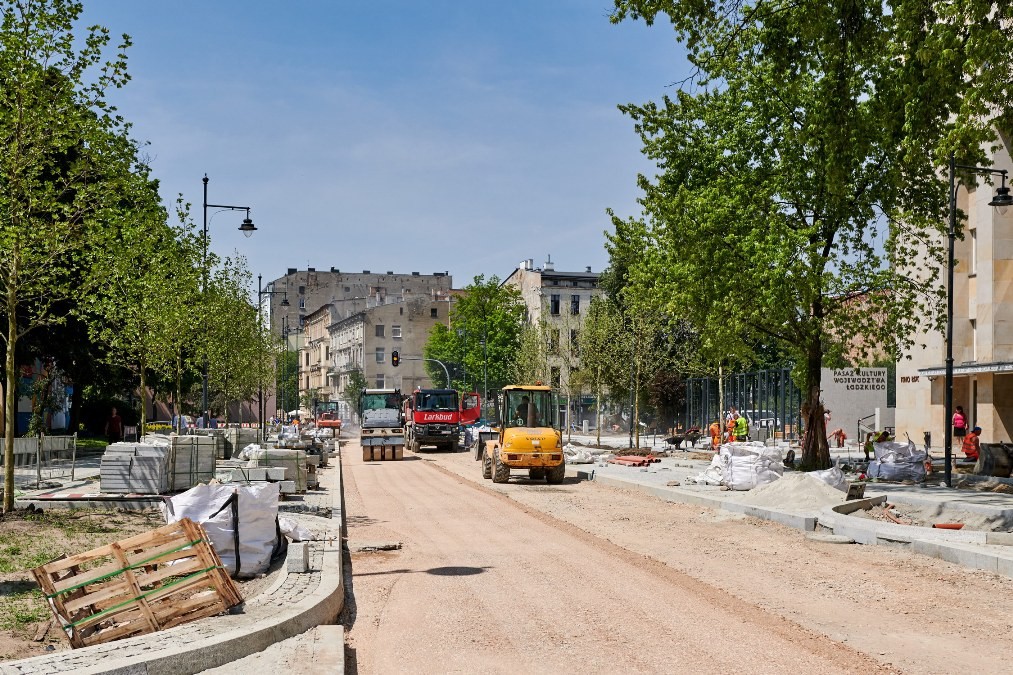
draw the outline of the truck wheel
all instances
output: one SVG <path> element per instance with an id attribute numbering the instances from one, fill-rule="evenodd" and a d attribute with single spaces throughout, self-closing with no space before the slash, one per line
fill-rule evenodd
<path id="1" fill-rule="evenodd" d="M 491 479 L 493 474 L 492 460 L 489 456 L 487 451 L 483 450 L 481 455 L 482 463 L 482 474 L 484 479 Z"/>
<path id="2" fill-rule="evenodd" d="M 460 450 L 459 441 L 456 439 L 452 441 L 449 447 L 450 452 L 454 453 L 458 453 Z"/>
<path id="3" fill-rule="evenodd" d="M 510 477 L 510 468 L 501 462 L 498 448 L 493 458 L 494 470 L 492 480 L 495 483 L 506 483 Z"/>
<path id="4" fill-rule="evenodd" d="M 529 470 L 529 479 L 534 480 L 543 480 L 546 476 L 546 470 L 542 468 L 533 468 Z"/>
<path id="5" fill-rule="evenodd" d="M 549 484 L 559 484 L 563 483 L 565 476 L 565 461 L 557 466 L 548 469 L 545 475 L 546 482 Z"/>

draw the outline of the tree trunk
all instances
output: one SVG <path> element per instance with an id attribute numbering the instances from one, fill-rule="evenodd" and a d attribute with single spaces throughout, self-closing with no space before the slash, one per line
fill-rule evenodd
<path id="1" fill-rule="evenodd" d="M 831 462 L 827 438 L 823 404 L 820 398 L 822 355 L 819 339 L 816 339 L 808 350 L 807 368 L 805 375 L 805 386 L 806 396 L 801 408 L 801 415 L 805 429 L 802 442 L 801 469 L 807 471 L 820 470 L 830 468 Z"/>
<path id="2" fill-rule="evenodd" d="M 174 407 L 178 426 L 177 433 L 183 435 L 182 390 L 182 351 L 177 353 L 177 360 L 175 376 L 175 384 Z"/>
<path id="3" fill-rule="evenodd" d="M 640 447 L 639 417 L 639 396 L 640 374 L 640 361 L 638 357 L 635 363 L 635 373 L 634 402 L 633 413 L 631 422 L 634 426 L 635 430 L 635 446 L 638 450 Z"/>
<path id="4" fill-rule="evenodd" d="M 601 407 L 602 396 L 601 387 L 601 368 L 600 364 L 597 368 L 596 389 L 596 445 L 600 448 L 601 442 L 600 429 L 603 417 Z"/>
<path id="5" fill-rule="evenodd" d="M 140 389 L 141 409 L 138 433 L 138 441 L 145 433 L 145 429 L 147 417 L 147 406 L 148 394 L 146 376 L 145 360 L 142 356 L 139 360 L 140 380 Z"/>
<path id="6" fill-rule="evenodd" d="M 9 284 L 7 296 L 7 311 L 8 329 L 5 364 L 6 373 L 5 402 L 4 467 L 4 480 L 3 513 L 12 512 L 14 505 L 14 434 L 16 426 L 16 391 L 15 350 L 17 339 L 16 305 L 13 288 Z"/>

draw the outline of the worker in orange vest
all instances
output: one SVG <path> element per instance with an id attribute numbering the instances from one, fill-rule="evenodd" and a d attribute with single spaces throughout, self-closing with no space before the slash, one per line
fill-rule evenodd
<path id="1" fill-rule="evenodd" d="M 962 447 L 962 451 L 968 459 L 977 460 L 979 457 L 981 428 L 976 425 L 971 432 L 964 436 Z"/>
<path id="2" fill-rule="evenodd" d="M 713 449 L 718 449 L 721 444 L 721 427 L 719 421 L 715 421 L 710 425 L 709 430 Z"/>

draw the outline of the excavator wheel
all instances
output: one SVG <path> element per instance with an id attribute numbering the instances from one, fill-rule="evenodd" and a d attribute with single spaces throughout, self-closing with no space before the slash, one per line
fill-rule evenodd
<path id="1" fill-rule="evenodd" d="M 541 468 L 530 468 L 529 471 L 529 479 L 534 480 L 540 480 L 545 479 L 546 475 L 545 469 Z"/>
<path id="2" fill-rule="evenodd" d="M 493 461 L 494 469 L 492 479 L 494 483 L 507 483 L 510 477 L 510 466 L 503 464 L 500 460 L 500 454 L 497 448 Z"/>
<path id="3" fill-rule="evenodd" d="M 565 462 L 558 464 L 558 466 L 550 468 L 546 472 L 545 477 L 547 484 L 559 484 L 563 483 L 565 476 Z"/>
<path id="4" fill-rule="evenodd" d="M 482 454 L 482 472 L 483 478 L 487 479 L 491 479 L 493 474 L 492 460 L 489 456 L 487 451 L 483 449 Z"/>

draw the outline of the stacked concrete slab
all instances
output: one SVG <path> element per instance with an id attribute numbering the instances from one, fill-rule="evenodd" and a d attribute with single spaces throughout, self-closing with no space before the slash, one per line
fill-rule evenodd
<path id="1" fill-rule="evenodd" d="M 233 457 L 238 455 L 243 449 L 249 445 L 259 443 L 259 430 L 255 428 L 229 428 L 224 430 L 223 437 L 225 457 Z"/>
<path id="2" fill-rule="evenodd" d="M 305 492 L 307 488 L 307 454 L 304 450 L 270 448 L 251 451 L 248 467 L 252 468 L 271 467 L 284 467 L 286 471 L 286 482 L 293 480 L 296 492 Z"/>
<path id="3" fill-rule="evenodd" d="M 185 491 L 198 484 L 205 483 L 215 477 L 217 452 L 218 443 L 214 437 L 204 436 L 171 436 L 170 440 L 169 475 L 169 490 L 174 492 Z"/>
<path id="4" fill-rule="evenodd" d="M 115 443 L 108 446 L 102 457 L 100 467 L 100 488 L 102 492 L 114 493 L 161 494 L 169 491 L 169 448 L 137 443 Z"/>

